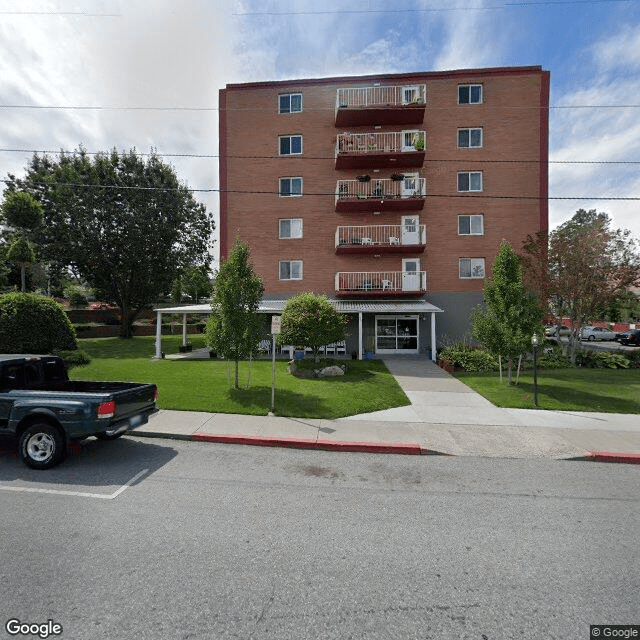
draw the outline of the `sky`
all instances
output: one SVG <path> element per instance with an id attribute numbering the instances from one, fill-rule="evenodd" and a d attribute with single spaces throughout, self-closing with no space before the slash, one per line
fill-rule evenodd
<path id="1" fill-rule="evenodd" d="M 640 0 L 286 0 L 0 0 L 0 180 L 11 174 L 21 176 L 33 151 L 136 149 L 140 153 L 158 152 L 209 210 L 218 214 L 218 90 L 232 83 L 386 73 L 398 73 L 506 66 L 540 65 L 551 72 L 550 149 L 550 228 L 568 220 L 578 208 L 602 210 L 611 216 L 614 227 L 628 229 L 640 240 Z"/>

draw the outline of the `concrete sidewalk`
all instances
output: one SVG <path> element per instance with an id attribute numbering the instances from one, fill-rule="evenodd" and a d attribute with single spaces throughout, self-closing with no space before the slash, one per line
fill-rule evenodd
<path id="1" fill-rule="evenodd" d="M 385 356 L 383 360 L 411 401 L 412 405 L 334 420 L 306 419 L 162 410 L 147 424 L 131 434 L 152 436 L 276 446 L 381 452 L 529 458 L 534 457 L 564 458 L 593 457 L 593 452 L 609 452 L 626 455 L 624 462 L 640 461 L 640 415 L 566 412 L 498 408 L 424 357 Z"/>

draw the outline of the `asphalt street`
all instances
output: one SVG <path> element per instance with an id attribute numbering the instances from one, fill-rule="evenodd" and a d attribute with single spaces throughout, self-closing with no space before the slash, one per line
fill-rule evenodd
<path id="1" fill-rule="evenodd" d="M 494 459 L 470 457 L 401 456 L 278 449 L 129 437 L 112 442 L 83 441 L 80 452 L 52 471 L 38 472 L 23 467 L 9 447 L 0 448 L 0 613 L 3 637 L 11 637 L 4 626 L 10 618 L 26 623 L 60 623 L 64 640 L 104 639 L 349 638 L 588 639 L 590 624 L 638 622 L 640 517 L 637 466 L 542 459 Z"/>

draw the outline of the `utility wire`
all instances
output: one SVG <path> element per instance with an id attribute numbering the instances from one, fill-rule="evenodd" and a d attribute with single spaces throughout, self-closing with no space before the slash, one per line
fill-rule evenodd
<path id="1" fill-rule="evenodd" d="M 213 159 L 218 158 L 254 160 L 277 160 L 287 156 L 250 156 L 238 155 L 202 154 L 146 152 L 136 152 L 137 156 L 145 157 L 152 156 L 171 158 Z M 541 164 L 543 160 L 529 159 L 521 160 L 499 159 L 484 160 L 480 159 L 448 159 L 426 158 L 423 163 L 493 164 Z M 630 160 L 611 161 L 601 160 L 548 160 L 547 164 L 568 165 L 640 165 L 640 161 Z M 71 156 L 81 151 L 20 149 L 0 148 L 0 153 L 18 153 L 51 154 L 59 155 L 63 153 Z M 336 156 L 316 156 L 300 155 L 295 157 L 301 160 L 334 160 Z M 87 155 L 104 155 L 110 153 L 107 151 L 100 151 L 96 152 L 82 151 Z"/>
<path id="2" fill-rule="evenodd" d="M 35 182 L 30 184 L 34 186 L 79 188 L 88 189 L 108 189 L 124 191 L 153 191 L 170 192 L 185 190 L 195 193 L 230 193 L 244 195 L 263 195 L 280 196 L 278 191 L 262 191 L 210 188 L 200 189 L 185 187 L 152 187 L 116 185 L 52 182 Z M 425 198 L 466 198 L 506 200 L 574 200 L 597 201 L 640 201 L 640 197 L 570 196 L 550 196 L 500 195 L 492 195 L 477 193 L 461 193 L 457 194 L 426 194 Z M 305 192 L 304 196 L 330 197 L 335 198 L 338 194 L 334 192 Z M 7 184 L 9 180 L 1 180 Z"/>
<path id="3" fill-rule="evenodd" d="M 283 11 L 281 12 L 273 11 L 233 13 L 230 15 L 243 17 L 254 16 L 283 16 L 306 15 L 330 15 L 369 14 L 406 13 L 427 13 L 442 12 L 465 11 L 476 11 L 497 10 L 509 7 L 530 6 L 571 5 L 594 4 L 617 2 L 630 2 L 633 0 L 547 0 L 543 1 L 536 1 L 517 3 L 507 3 L 485 7 L 450 7 L 415 9 L 373 9 L 333 10 L 301 11 Z"/>

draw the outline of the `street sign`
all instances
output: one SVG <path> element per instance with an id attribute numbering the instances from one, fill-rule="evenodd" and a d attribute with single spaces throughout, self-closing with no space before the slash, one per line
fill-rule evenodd
<path id="1" fill-rule="evenodd" d="M 271 334 L 276 335 L 281 333 L 281 316 L 278 316 L 274 315 L 271 319 Z"/>

